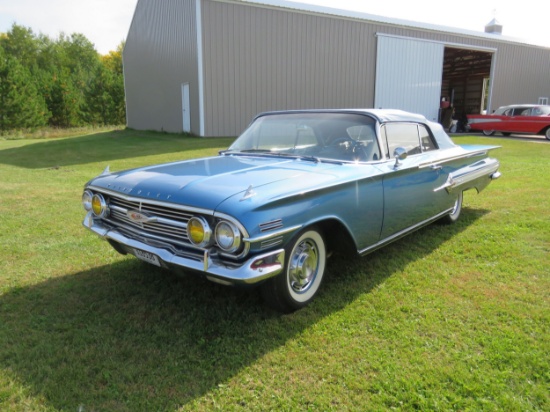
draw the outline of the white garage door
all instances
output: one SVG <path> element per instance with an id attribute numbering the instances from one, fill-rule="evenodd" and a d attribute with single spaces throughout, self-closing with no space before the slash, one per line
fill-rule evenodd
<path id="1" fill-rule="evenodd" d="M 375 100 L 375 107 L 399 109 L 421 114 L 434 121 L 438 120 L 441 91 L 443 56 L 444 58 L 444 44 L 406 38 L 386 36 L 378 34 L 377 53 Z"/>

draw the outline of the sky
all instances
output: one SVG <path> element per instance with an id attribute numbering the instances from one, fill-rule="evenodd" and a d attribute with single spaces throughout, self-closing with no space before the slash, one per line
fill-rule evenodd
<path id="1" fill-rule="evenodd" d="M 485 25 L 495 18 L 503 25 L 503 36 L 528 40 L 550 47 L 550 36 L 548 32 L 548 13 L 550 6 L 547 0 L 533 0 L 520 3 L 500 0 L 463 0 L 452 2 L 429 0 L 303 0 L 299 2 L 354 11 L 418 22 L 434 24 L 468 30 L 483 32 Z M 20 25 L 31 28 L 35 34 L 42 33 L 54 38 L 61 34 L 82 33 L 92 42 L 99 53 L 106 54 L 117 47 L 126 37 L 131 23 L 137 0 L 0 0 L 0 32 L 7 32 L 14 22 Z"/>

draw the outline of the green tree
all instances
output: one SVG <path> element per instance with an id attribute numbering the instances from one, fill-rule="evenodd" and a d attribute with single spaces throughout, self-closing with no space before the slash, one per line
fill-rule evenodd
<path id="1" fill-rule="evenodd" d="M 17 128 L 31 128 L 45 125 L 49 117 L 49 113 L 43 97 L 39 94 L 29 70 L 21 64 L 18 60 L 7 54 L 2 46 L 0 46 L 0 131 L 4 131 Z"/>
<path id="2" fill-rule="evenodd" d="M 38 53 L 38 46 L 33 31 L 29 28 L 25 28 L 14 23 L 8 33 L 0 38 L 0 45 L 3 47 L 6 54 L 19 61 L 22 65 L 30 70 L 36 65 L 36 60 Z"/>
<path id="3" fill-rule="evenodd" d="M 44 81 L 43 85 L 47 87 L 46 100 L 48 107 L 51 111 L 50 125 L 57 127 L 73 127 L 80 126 L 85 124 L 82 113 L 83 98 L 83 94 L 76 85 L 78 82 L 74 80 L 75 76 L 71 74 L 67 68 L 59 67 L 52 72 L 47 74 L 51 77 Z"/>
<path id="4" fill-rule="evenodd" d="M 101 65 L 95 77 L 95 82 L 90 88 L 90 102 L 93 106 L 91 112 L 97 115 L 101 113 L 100 123 L 107 124 L 121 124 L 126 121 L 124 84 L 122 60 L 122 51 L 125 43 L 121 42 L 116 51 L 112 51 L 108 54 L 101 57 Z"/>
<path id="5" fill-rule="evenodd" d="M 3 49 L 2 74 L 3 101 L 2 114 L 4 119 L 3 128 L 13 128 L 26 127 L 30 124 L 38 124 L 35 116 L 25 116 L 21 113 L 41 113 L 51 126 L 62 127 L 80 126 L 86 124 L 120 124 L 125 122 L 124 83 L 122 69 L 122 53 L 123 43 L 114 51 L 105 56 L 99 56 L 92 43 L 83 35 L 78 33 L 67 35 L 61 33 L 56 40 L 42 34 L 37 36 L 30 29 L 14 24 L 8 32 L 0 35 L 0 45 Z M 25 99 L 29 99 L 25 108 L 21 109 Z M 47 107 L 44 111 L 44 103 Z"/>
<path id="6" fill-rule="evenodd" d="M 48 68 L 50 78 L 43 84 L 49 86 L 47 103 L 52 113 L 50 125 L 61 127 L 68 127 L 85 125 L 93 114 L 89 113 L 90 106 L 87 100 L 87 90 L 94 81 L 94 77 L 100 64 L 99 54 L 95 50 L 93 44 L 81 34 L 73 34 L 69 36 L 61 33 L 50 52 L 55 59 L 55 65 Z"/>

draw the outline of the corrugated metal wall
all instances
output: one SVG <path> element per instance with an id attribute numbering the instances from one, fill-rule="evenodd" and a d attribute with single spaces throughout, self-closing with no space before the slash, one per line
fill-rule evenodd
<path id="1" fill-rule="evenodd" d="M 249 120 L 257 113 L 265 110 L 311 108 L 374 107 L 375 94 L 377 33 L 432 41 L 439 44 L 484 49 L 499 49 L 493 81 L 492 108 L 522 100 L 537 103 L 538 97 L 550 95 L 550 49 L 519 44 L 512 44 L 495 36 L 494 40 L 483 38 L 342 17 L 226 0 L 203 0 L 204 88 L 206 135 L 236 135 L 245 128 Z M 528 74 L 520 83 L 517 77 Z"/>
<path id="2" fill-rule="evenodd" d="M 123 54 L 127 110 L 127 125 L 132 128 L 150 130 L 162 130 L 172 132 L 181 132 L 183 128 L 182 101 L 182 83 L 190 83 L 191 129 L 193 133 L 199 134 L 199 91 L 197 49 L 197 31 L 195 11 L 195 0 L 139 0 L 136 9 Z"/>
<path id="3" fill-rule="evenodd" d="M 530 102 L 537 103 L 539 97 L 550 97 L 550 49 L 509 42 L 495 35 L 494 39 L 364 20 L 353 17 L 345 17 L 230 0 L 139 0 L 124 52 L 124 62 L 129 128 L 182 131 L 181 83 L 190 83 L 191 117 L 191 131 L 206 136 L 239 134 L 255 114 L 264 110 L 314 108 L 373 107 L 375 94 L 377 34 L 423 39 L 446 45 L 496 50 L 491 105 L 490 109 L 507 104 Z M 197 47 L 198 26 L 200 30 L 201 51 Z M 196 4 L 201 4 L 201 11 L 197 13 Z M 199 80 L 204 79 L 200 89 Z"/>
<path id="4" fill-rule="evenodd" d="M 345 20 L 298 13 L 285 10 L 206 0 L 202 2 L 204 59 L 206 134 L 211 135 L 239 134 L 256 113 L 267 110 L 342 107 L 372 107 L 374 95 L 375 55 L 375 30 L 368 25 Z"/>
<path id="5" fill-rule="evenodd" d="M 516 44 L 503 43 L 498 45 L 494 74 L 491 111 L 503 105 L 527 103 L 538 104 L 538 97 L 550 97 L 550 48 L 528 47 Z"/>

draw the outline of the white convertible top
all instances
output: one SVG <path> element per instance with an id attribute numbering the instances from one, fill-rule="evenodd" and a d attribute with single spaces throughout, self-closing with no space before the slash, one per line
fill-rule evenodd
<path id="1" fill-rule="evenodd" d="M 255 117 L 263 116 L 268 114 L 287 113 L 349 113 L 366 114 L 375 118 L 380 124 L 391 122 L 411 122 L 424 124 L 428 126 L 437 142 L 439 149 L 446 149 L 456 147 L 456 146 L 440 124 L 429 120 L 423 115 L 396 109 L 310 109 L 306 110 L 275 111 L 262 113 Z"/>

